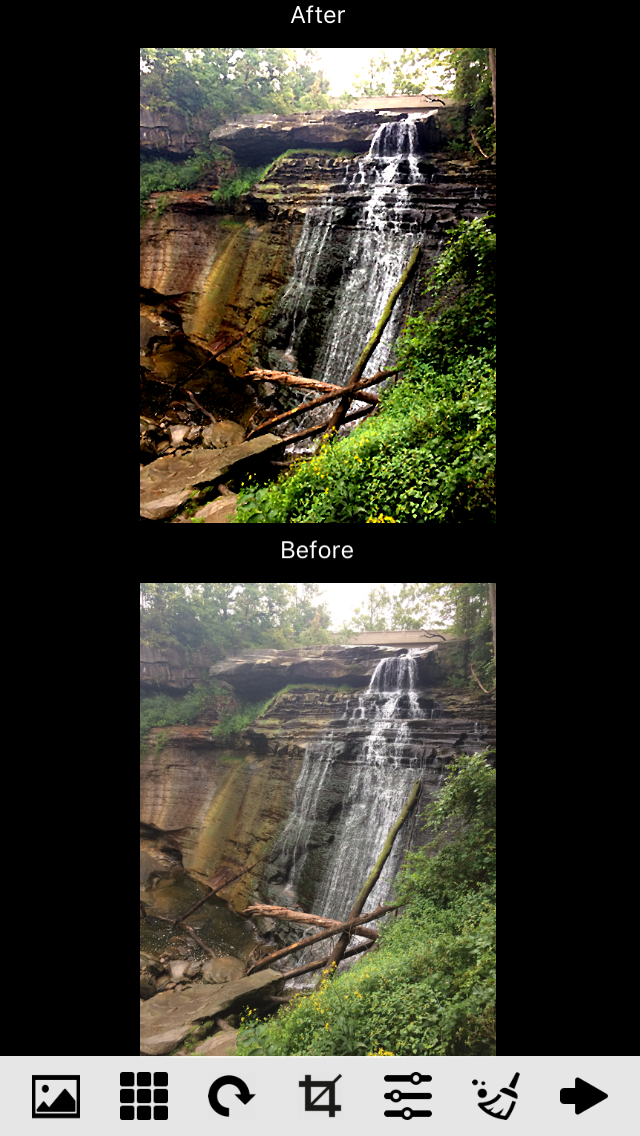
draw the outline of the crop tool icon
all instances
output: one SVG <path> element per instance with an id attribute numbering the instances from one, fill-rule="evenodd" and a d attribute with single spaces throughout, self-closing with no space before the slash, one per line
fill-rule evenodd
<path id="1" fill-rule="evenodd" d="M 340 1073 L 333 1081 L 317 1082 L 313 1082 L 310 1076 L 306 1075 L 304 1081 L 299 1082 L 299 1086 L 305 1088 L 305 1111 L 328 1111 L 330 1117 L 334 1117 L 336 1112 L 341 1110 L 341 1106 L 335 1104 L 335 1084 L 341 1077 Z M 329 1095 L 329 1103 L 320 1105 L 316 1102 L 328 1091 Z M 311 1088 L 321 1088 L 322 1090 L 314 1100 L 311 1099 Z"/>

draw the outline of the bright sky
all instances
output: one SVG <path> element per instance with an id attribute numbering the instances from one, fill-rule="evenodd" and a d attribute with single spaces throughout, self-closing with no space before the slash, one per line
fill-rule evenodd
<path id="1" fill-rule="evenodd" d="M 403 49 L 327 48 L 317 48 L 317 53 L 321 60 L 323 69 L 331 81 L 331 88 L 329 93 L 333 96 L 338 96 L 350 87 L 356 74 L 366 69 L 368 59 L 378 55 L 383 49 L 392 63 L 399 58 L 402 53 Z M 439 79 L 435 68 L 432 74 L 433 87 L 439 84 Z M 388 73 L 387 84 L 388 94 L 392 93 L 391 73 Z"/>
<path id="2" fill-rule="evenodd" d="M 321 583 L 320 587 L 322 594 L 317 597 L 317 603 L 325 602 L 330 610 L 332 618 L 331 630 L 337 630 L 342 624 L 344 620 L 349 620 L 355 607 L 363 605 L 369 590 L 380 585 L 368 583 Z M 387 588 L 391 591 L 397 586 L 386 584 Z"/>

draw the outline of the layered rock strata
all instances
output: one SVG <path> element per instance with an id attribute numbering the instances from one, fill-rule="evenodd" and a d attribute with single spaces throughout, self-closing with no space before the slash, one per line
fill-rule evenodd
<path id="1" fill-rule="evenodd" d="M 286 685 L 302 683 L 302 688 L 278 693 L 262 715 L 243 730 L 232 745 L 214 741 L 209 726 L 175 726 L 152 730 L 147 751 L 141 762 L 141 820 L 158 834 L 167 833 L 191 878 L 203 882 L 221 867 L 241 868 L 264 856 L 264 861 L 221 893 L 240 912 L 253 901 L 291 905 L 291 896 L 284 892 L 289 871 L 286 848 L 277 852 L 277 841 L 294 810 L 294 793 L 307 748 L 332 732 L 335 743 L 331 775 L 317 800 L 313 831 L 306 834 L 311 851 L 300 900 L 312 910 L 323 858 L 336 836 L 344 787 L 361 757 L 372 723 L 352 721 L 354 700 L 367 686 L 380 657 L 395 658 L 405 653 L 400 649 L 365 647 L 321 647 L 284 651 L 248 651 L 211 667 L 213 673 L 235 687 L 244 700 L 255 701 Z M 408 764 L 437 792 L 447 764 L 455 754 L 477 752 L 492 744 L 495 737 L 495 700 L 481 691 L 456 695 L 443 682 L 465 643 L 454 641 L 427 649 L 419 661 L 421 712 L 428 713 L 437 706 L 437 714 L 411 721 L 403 752 L 396 755 L 399 765 Z M 163 680 L 156 671 L 154 681 Z"/>

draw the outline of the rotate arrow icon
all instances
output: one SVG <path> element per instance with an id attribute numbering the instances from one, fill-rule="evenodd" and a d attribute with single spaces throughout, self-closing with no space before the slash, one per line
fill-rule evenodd
<path id="1" fill-rule="evenodd" d="M 212 1108 L 220 1115 L 227 1117 L 229 1116 L 229 1109 L 223 1105 L 219 1103 L 217 1096 L 218 1092 L 224 1085 L 231 1084 L 240 1090 L 236 1095 L 245 1105 L 256 1095 L 250 1093 L 247 1086 L 244 1081 L 237 1077 L 229 1075 L 218 1078 L 211 1086 L 208 1095 L 209 1102 Z"/>
<path id="2" fill-rule="evenodd" d="M 575 1114 L 580 1114 L 608 1097 L 608 1095 L 594 1086 L 576 1076 L 574 1088 L 568 1087 L 561 1088 L 560 1093 L 560 1101 L 564 1104 L 575 1104 Z"/>

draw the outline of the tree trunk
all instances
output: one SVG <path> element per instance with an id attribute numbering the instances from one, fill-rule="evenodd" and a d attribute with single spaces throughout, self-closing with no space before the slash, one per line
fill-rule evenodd
<path id="1" fill-rule="evenodd" d="M 316 935 L 304 938 L 260 960 L 254 965 L 247 969 L 247 975 L 262 969 L 278 959 L 296 951 L 307 947 L 346 929 L 366 923 L 378 918 L 391 910 L 395 910 L 398 904 L 390 905 L 383 905 L 368 913 L 356 919 L 352 919 L 338 924 L 332 929 L 323 930 Z"/>
<path id="2" fill-rule="evenodd" d="M 296 433 L 292 435 L 288 435 L 282 439 L 284 445 L 289 444 L 293 441 L 312 436 L 327 430 L 327 425 L 326 423 Z M 372 413 L 375 409 L 375 406 L 368 406 L 364 408 L 347 415 L 344 421 L 348 422 Z"/>
<path id="3" fill-rule="evenodd" d="M 328 963 L 329 957 L 318 962 L 304 965 L 288 972 L 284 972 L 283 976 L 286 980 L 293 977 L 322 968 Z M 373 942 L 368 942 L 349 949 L 345 951 L 344 958 L 369 950 L 373 946 Z M 363 929 L 359 928 L 358 934 L 362 935 Z"/>
<path id="4" fill-rule="evenodd" d="M 326 394 L 311 401 L 303 403 L 291 410 L 269 419 L 249 432 L 247 440 L 268 431 L 281 422 L 300 415 L 313 408 L 341 397 L 344 388 L 339 388 L 338 392 Z M 364 391 L 358 394 L 358 398 L 362 401 L 375 405 L 379 403 L 379 397 L 375 394 Z"/>
<path id="5" fill-rule="evenodd" d="M 493 635 L 494 665 L 496 661 L 496 602 L 495 583 L 488 583 L 489 593 L 489 597 L 491 608 L 492 627 Z"/>
<path id="6" fill-rule="evenodd" d="M 364 902 L 373 888 L 390 853 L 397 834 L 407 819 L 413 806 L 417 800 L 421 785 L 421 781 L 417 780 L 401 813 L 388 835 L 380 855 L 370 875 L 357 898 L 350 913 L 349 921 L 360 915 Z M 350 929 L 342 934 L 328 961 L 329 968 L 335 962 L 336 966 L 342 958 L 348 945 L 352 933 Z"/>
<path id="7" fill-rule="evenodd" d="M 248 434 L 247 440 L 271 429 L 273 425 L 287 419 L 292 418 L 324 403 L 343 396 L 345 387 L 334 387 L 330 384 L 322 384 L 314 382 L 312 387 L 320 389 L 324 388 L 331 393 L 326 394 L 310 402 L 304 403 L 290 411 L 262 423 Z M 362 401 L 370 402 L 374 405 L 379 402 L 379 397 L 374 394 L 364 393 L 364 388 L 398 373 L 397 369 L 381 371 L 359 383 L 355 389 L 354 397 Z M 300 437 L 310 436 L 327 428 L 327 423 L 288 437 L 282 440 L 287 443 Z M 311 384 L 311 380 L 304 379 L 304 384 Z"/>
<path id="8" fill-rule="evenodd" d="M 258 904 L 249 907 L 242 912 L 242 916 L 250 917 L 254 915 L 258 915 L 295 922 L 334 929 L 342 927 L 341 921 L 323 917 L 293 909 L 289 909 L 277 906 Z M 372 939 L 378 938 L 379 933 L 376 929 L 361 928 L 359 934 Z"/>
<path id="9" fill-rule="evenodd" d="M 397 298 L 409 280 L 415 268 L 420 250 L 420 246 L 416 245 L 407 266 L 402 275 L 400 280 L 391 294 L 378 324 L 344 389 L 345 394 L 335 411 L 327 426 L 327 433 L 333 430 L 337 430 L 344 420 L 353 395 L 353 390 L 361 376 L 368 361 L 379 341 L 383 331 L 392 313 Z"/>
<path id="10" fill-rule="evenodd" d="M 491 72 L 492 84 L 493 105 L 494 123 L 494 129 L 496 126 L 496 61 L 495 48 L 488 48 L 489 56 L 489 63 Z"/>

